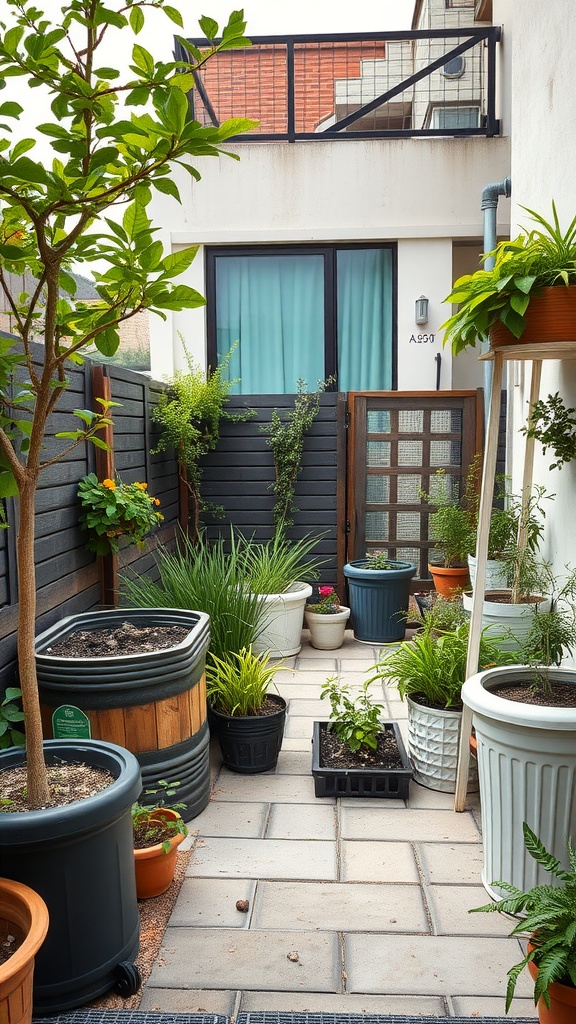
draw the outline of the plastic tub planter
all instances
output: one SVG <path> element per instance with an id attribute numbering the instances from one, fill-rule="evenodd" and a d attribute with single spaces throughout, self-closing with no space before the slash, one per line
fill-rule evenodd
<path id="1" fill-rule="evenodd" d="M 281 594 L 262 594 L 260 598 L 262 603 L 262 610 L 257 637 L 252 646 L 255 654 L 269 652 L 273 658 L 282 658 L 297 655 L 301 649 L 301 638 L 305 606 L 312 593 L 312 587 L 303 581 L 296 581 Z"/>
<path id="2" fill-rule="evenodd" d="M 312 753 L 312 772 L 314 779 L 315 797 L 370 797 L 390 799 L 407 799 L 409 794 L 409 783 L 412 776 L 412 771 L 400 733 L 397 722 L 381 722 L 382 731 L 393 732 L 402 762 L 402 768 L 394 769 L 369 767 L 363 768 L 335 768 L 322 766 L 320 745 L 321 731 L 327 728 L 328 722 L 315 720 L 313 728 Z"/>
<path id="3" fill-rule="evenodd" d="M 518 604 L 511 604 L 508 599 L 512 591 L 508 589 L 489 590 L 485 592 L 482 608 L 482 627 L 490 626 L 490 639 L 498 639 L 498 645 L 502 651 L 517 651 L 531 628 L 533 616 L 537 611 L 546 612 L 550 610 L 551 602 L 549 598 L 536 597 L 532 603 Z M 462 595 L 464 610 L 471 615 L 473 596 L 471 592 L 466 592 Z"/>
<path id="4" fill-rule="evenodd" d="M 534 670 L 524 666 L 510 666 L 486 670 L 470 677 L 462 687 L 463 702 L 472 709 L 476 734 L 484 852 L 483 884 L 493 898 L 499 899 L 505 894 L 493 889 L 490 883 L 502 878 L 524 892 L 551 879 L 526 851 L 522 826 L 523 820 L 537 834 L 546 848 L 566 866 L 566 836 L 576 836 L 576 707 L 558 708 L 526 704 L 497 696 L 498 686 L 514 681 L 529 686 L 533 678 Z M 576 688 L 576 668 L 550 668 L 549 674 L 552 681 L 570 682 Z"/>
<path id="5" fill-rule="evenodd" d="M 233 716 L 222 713 L 211 708 L 209 713 L 210 725 L 212 731 L 219 741 L 224 765 L 232 771 L 243 774 L 255 774 L 275 769 L 282 742 L 284 732 L 287 702 L 281 696 L 268 693 L 267 699 L 277 705 L 278 710 L 272 714 L 247 716 Z"/>
<path id="6" fill-rule="evenodd" d="M 410 582 L 417 572 L 417 565 L 403 561 L 391 561 L 392 569 L 367 569 L 368 559 L 361 559 L 345 564 L 343 571 L 348 583 L 349 599 L 352 623 L 355 639 L 363 642 L 376 643 L 388 643 L 404 638 L 410 591 Z"/>
<path id="7" fill-rule="evenodd" d="M 61 705 L 71 705 L 80 709 L 89 719 L 92 738 L 118 743 L 133 752 L 140 762 L 144 789 L 153 789 L 161 779 L 179 783 L 178 802 L 186 805 L 185 816 L 188 820 L 200 813 L 208 804 L 210 787 L 209 762 L 209 737 L 204 669 L 209 637 L 209 616 L 200 612 L 166 608 L 116 609 L 74 615 L 61 620 L 35 639 L 36 661 L 45 736 L 52 736 L 52 714 Z M 139 626 L 184 626 L 189 632 L 180 644 L 156 652 L 98 657 L 71 657 L 50 654 L 50 646 L 76 632 L 119 627 L 124 621 Z"/>

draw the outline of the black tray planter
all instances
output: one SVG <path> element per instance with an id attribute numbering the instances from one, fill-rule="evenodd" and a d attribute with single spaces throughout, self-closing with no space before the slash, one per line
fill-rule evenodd
<path id="1" fill-rule="evenodd" d="M 48 764 L 73 761 L 103 768 L 111 773 L 115 781 L 99 793 L 67 805 L 30 811 L 0 814 L 0 875 L 30 886 L 43 897 L 50 915 L 48 934 L 35 959 L 33 1002 L 35 1014 L 62 1012 L 87 1003 L 115 986 L 124 995 L 135 994 L 140 984 L 140 975 L 134 961 L 139 945 L 139 918 L 135 880 L 131 806 L 141 792 L 141 771 L 137 760 L 129 751 L 110 743 L 82 741 L 45 741 L 45 753 Z M 0 751 L 0 771 L 24 763 L 25 754 L 20 747 Z"/>
<path id="2" fill-rule="evenodd" d="M 333 768 L 323 767 L 320 762 L 320 743 L 321 731 L 327 728 L 328 722 L 315 721 L 313 729 L 312 750 L 312 772 L 314 779 L 316 797 L 371 797 L 391 799 L 407 799 L 409 792 L 409 782 L 413 775 L 397 722 L 381 722 L 382 731 L 392 731 L 397 744 L 403 767 L 399 769 L 377 768 Z"/>
<path id="3" fill-rule="evenodd" d="M 243 774 L 254 774 L 272 770 L 276 765 L 283 738 L 287 703 L 281 696 L 269 693 L 267 699 L 277 704 L 278 710 L 272 714 L 256 716 L 228 716 L 211 708 L 209 712 L 210 729 L 219 741 L 224 765 L 231 770 Z"/>

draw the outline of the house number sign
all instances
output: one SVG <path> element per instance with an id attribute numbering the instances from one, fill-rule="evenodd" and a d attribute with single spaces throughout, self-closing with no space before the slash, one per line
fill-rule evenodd
<path id="1" fill-rule="evenodd" d="M 428 343 L 433 344 L 435 340 L 435 333 L 427 334 L 429 333 L 423 333 L 425 334 L 412 335 L 409 340 L 409 343 L 422 344 Z"/>
<path id="2" fill-rule="evenodd" d="M 69 705 L 62 705 L 53 711 L 52 720 L 53 735 L 55 739 L 91 739 L 91 734 L 90 721 L 83 711 L 75 706 Z"/>

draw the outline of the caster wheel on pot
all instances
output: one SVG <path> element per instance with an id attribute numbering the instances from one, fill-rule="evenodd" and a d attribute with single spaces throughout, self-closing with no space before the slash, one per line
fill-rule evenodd
<path id="1" fill-rule="evenodd" d="M 130 961 L 125 961 L 118 964 L 115 971 L 115 979 L 114 988 L 117 993 L 123 997 L 127 997 L 135 994 L 141 986 L 142 980 L 140 971 L 136 964 Z"/>

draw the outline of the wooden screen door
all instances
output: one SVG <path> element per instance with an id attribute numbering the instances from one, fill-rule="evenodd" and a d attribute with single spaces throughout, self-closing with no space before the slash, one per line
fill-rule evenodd
<path id="1" fill-rule="evenodd" d="M 469 466 L 474 454 L 482 450 L 482 389 L 472 391 L 412 392 L 350 392 L 349 397 L 348 490 L 348 561 L 382 551 L 390 557 L 411 561 L 418 565 L 420 578 L 428 578 L 428 554 L 431 547 L 428 523 L 430 507 L 420 496 L 420 492 L 434 493 L 434 475 L 438 469 L 444 469 L 450 491 L 455 496 L 462 492 Z"/>

